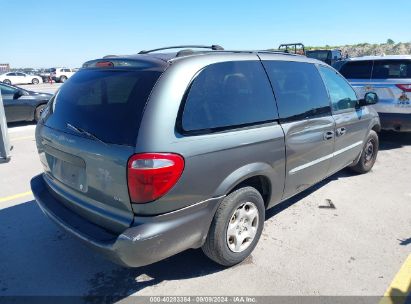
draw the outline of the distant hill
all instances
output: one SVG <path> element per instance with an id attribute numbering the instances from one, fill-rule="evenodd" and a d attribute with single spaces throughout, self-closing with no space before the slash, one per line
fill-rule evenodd
<path id="1" fill-rule="evenodd" d="M 350 57 L 364 56 L 371 55 L 400 55 L 411 54 L 411 42 L 405 43 L 393 43 L 392 41 L 388 41 L 392 43 L 375 44 L 363 43 L 354 45 L 334 46 L 329 46 L 317 47 L 307 46 L 305 50 L 324 49 L 338 49 L 342 50 L 343 55 L 345 58 L 347 54 L 349 58 Z"/>

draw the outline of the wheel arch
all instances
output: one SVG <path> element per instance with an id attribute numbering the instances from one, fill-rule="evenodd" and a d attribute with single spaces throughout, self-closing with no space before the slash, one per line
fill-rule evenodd
<path id="1" fill-rule="evenodd" d="M 263 198 L 266 209 L 271 200 L 272 192 L 272 181 L 269 177 L 270 173 L 273 169 L 269 164 L 263 163 L 252 163 L 239 168 L 226 177 L 217 189 L 215 193 L 216 196 L 227 195 L 242 187 L 249 186 L 254 187 L 258 191 L 259 191 Z"/>

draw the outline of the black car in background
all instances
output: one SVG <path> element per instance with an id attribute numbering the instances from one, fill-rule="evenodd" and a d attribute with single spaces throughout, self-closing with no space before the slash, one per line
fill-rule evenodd
<path id="1" fill-rule="evenodd" d="M 49 100 L 52 96 L 52 94 L 46 93 L 42 93 L 25 90 L 21 88 L 14 86 L 0 83 L 0 89 L 3 101 L 5 112 L 7 122 L 26 121 L 38 121 L 40 117 L 41 112 Z"/>

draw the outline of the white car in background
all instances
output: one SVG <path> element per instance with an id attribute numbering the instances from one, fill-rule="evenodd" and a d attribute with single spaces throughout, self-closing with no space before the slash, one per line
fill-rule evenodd
<path id="1" fill-rule="evenodd" d="M 379 98 L 379 102 L 372 107 L 378 112 L 382 125 L 382 129 L 400 132 L 411 132 L 411 55 L 385 55 L 383 56 L 368 56 L 351 58 L 338 62 L 338 66 L 334 65 L 335 68 L 338 68 L 341 74 L 346 77 L 356 91 L 359 98 L 363 98 L 367 92 L 375 92 Z"/>
<path id="2" fill-rule="evenodd" d="M 66 68 L 51 68 L 50 71 L 51 78 L 56 82 L 60 82 L 63 83 L 75 73 L 74 69 Z"/>
<path id="3" fill-rule="evenodd" d="M 0 82 L 11 85 L 12 84 L 38 84 L 43 82 L 41 77 L 39 76 L 26 74 L 21 72 L 9 72 L 0 75 Z"/>

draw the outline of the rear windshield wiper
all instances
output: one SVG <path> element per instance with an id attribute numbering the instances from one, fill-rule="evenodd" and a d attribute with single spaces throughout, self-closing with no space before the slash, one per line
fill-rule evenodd
<path id="1" fill-rule="evenodd" d="M 77 127 L 69 123 L 66 123 L 66 126 L 70 129 L 75 131 L 81 134 L 83 134 L 90 138 L 91 138 L 104 144 L 106 145 L 108 144 L 93 134 L 89 132 L 84 130 L 84 129 Z"/>

